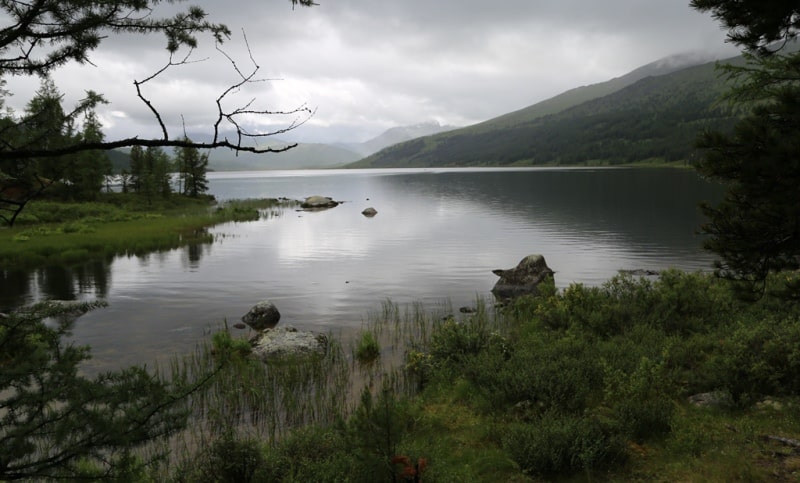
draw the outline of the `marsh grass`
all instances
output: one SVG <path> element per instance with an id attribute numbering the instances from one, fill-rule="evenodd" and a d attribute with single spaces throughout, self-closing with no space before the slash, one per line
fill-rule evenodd
<path id="1" fill-rule="evenodd" d="M 211 243 L 213 238 L 206 229 L 211 226 L 225 222 L 251 221 L 278 215 L 287 207 L 292 205 L 293 201 L 268 199 L 232 201 L 218 206 L 209 205 L 209 200 L 196 200 L 181 198 L 154 206 L 135 204 L 136 199 L 117 194 L 104 203 L 56 203 L 47 201 L 33 202 L 26 212 L 27 217 L 11 229 L 0 230 L 0 265 L 8 269 L 19 268 L 31 268 L 48 265 L 65 265 L 112 256 L 135 256 L 172 249 L 192 243 Z"/>

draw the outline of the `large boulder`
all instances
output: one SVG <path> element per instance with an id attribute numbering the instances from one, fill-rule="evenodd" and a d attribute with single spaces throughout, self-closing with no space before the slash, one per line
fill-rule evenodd
<path id="1" fill-rule="evenodd" d="M 501 277 L 491 291 L 499 300 L 506 300 L 529 294 L 534 295 L 538 293 L 538 285 L 545 281 L 552 281 L 554 272 L 548 267 L 543 256 L 538 254 L 528 256 L 521 260 L 515 268 L 505 270 L 501 269 L 493 270 L 493 273 Z"/>
<path id="2" fill-rule="evenodd" d="M 334 207 L 338 206 L 339 202 L 335 201 L 330 197 L 318 196 L 310 196 L 305 199 L 301 204 L 301 208 L 308 210 L 321 209 L 325 209 Z"/>
<path id="3" fill-rule="evenodd" d="M 309 331 L 302 331 L 290 326 L 265 330 L 251 339 L 254 356 L 264 361 L 289 357 L 325 355 L 328 345 L 328 339 L 326 335 Z"/>
<path id="4" fill-rule="evenodd" d="M 278 323 L 280 319 L 280 314 L 276 306 L 271 301 L 262 301 L 253 306 L 240 320 L 255 330 L 261 331 L 262 330 L 274 328 Z"/>

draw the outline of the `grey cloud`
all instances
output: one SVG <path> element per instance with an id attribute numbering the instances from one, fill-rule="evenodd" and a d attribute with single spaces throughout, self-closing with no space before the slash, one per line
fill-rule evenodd
<path id="1" fill-rule="evenodd" d="M 476 122 L 514 110 L 580 85 L 603 81 L 670 54 L 706 50 L 721 56 L 736 53 L 724 44 L 724 34 L 710 17 L 694 12 L 685 0 L 561 0 L 557 1 L 509 0 L 494 2 L 473 0 L 427 1 L 318 0 L 319 7 L 292 9 L 289 0 L 242 0 L 235 2 L 200 0 L 177 5 L 200 4 L 213 20 L 227 24 L 235 35 L 224 47 L 246 71 L 250 59 L 242 36 L 244 31 L 262 78 L 282 80 L 260 83 L 239 98 L 252 96 L 277 109 L 288 109 L 306 101 L 318 110 L 313 122 L 292 134 L 302 140 L 328 139 L 324 129 L 345 141 L 375 134 L 388 127 L 433 119 L 450 123 Z M 129 117 L 113 126 L 114 133 L 152 129 L 152 116 L 133 95 L 131 77 L 154 71 L 167 60 L 162 37 L 109 37 L 95 57 L 98 67 L 89 76 L 82 69 L 65 69 L 56 80 L 73 91 L 83 85 L 105 92 L 113 102 L 107 111 L 122 111 Z M 204 124 L 214 97 L 233 81 L 231 64 L 216 52 L 210 38 L 203 38 L 194 58 L 210 58 L 206 62 L 174 69 L 152 93 L 171 123 Z"/>

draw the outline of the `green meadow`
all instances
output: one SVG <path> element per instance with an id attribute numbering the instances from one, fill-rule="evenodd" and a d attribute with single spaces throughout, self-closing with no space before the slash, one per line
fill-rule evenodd
<path id="1" fill-rule="evenodd" d="M 196 199 L 175 195 L 146 204 L 140 197 L 130 194 L 103 194 L 102 201 L 74 203 L 42 200 L 31 201 L 13 228 L 0 229 L 0 266 L 7 268 L 29 268 L 47 265 L 76 263 L 95 258 L 119 255 L 139 255 L 155 251 L 169 250 L 186 244 L 211 241 L 206 228 L 223 222 L 255 220 L 271 209 L 293 204 L 291 201 L 270 199 L 256 200 L 240 200 L 217 204 L 209 196 Z"/>

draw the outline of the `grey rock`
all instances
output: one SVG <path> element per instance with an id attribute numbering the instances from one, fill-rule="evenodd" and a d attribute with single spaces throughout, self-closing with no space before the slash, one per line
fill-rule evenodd
<path id="1" fill-rule="evenodd" d="M 250 340 L 253 348 L 253 355 L 263 361 L 289 357 L 319 355 L 324 355 L 328 346 L 328 339 L 326 335 L 309 331 L 302 331 L 290 326 L 264 330 Z"/>
<path id="2" fill-rule="evenodd" d="M 366 216 L 367 217 L 374 217 L 378 213 L 376 209 L 372 207 L 369 207 L 362 211 L 362 215 Z"/>
<path id="3" fill-rule="evenodd" d="M 255 330 L 261 330 L 274 328 L 278 323 L 280 319 L 280 314 L 276 306 L 271 301 L 262 301 L 253 306 L 240 320 Z"/>
<path id="4" fill-rule="evenodd" d="M 621 269 L 617 271 L 622 275 L 628 275 L 636 277 L 656 276 L 660 275 L 660 272 L 656 270 L 644 269 L 635 269 L 631 270 L 627 269 Z"/>
<path id="5" fill-rule="evenodd" d="M 506 300 L 529 294 L 534 295 L 538 293 L 538 285 L 547 280 L 553 280 L 553 276 L 554 272 L 548 267 L 543 256 L 538 254 L 534 254 L 528 256 L 521 260 L 515 268 L 505 270 L 501 269 L 493 270 L 494 274 L 500 277 L 491 292 L 500 300 Z"/>
<path id="6" fill-rule="evenodd" d="M 721 391 L 714 391 L 712 392 L 700 393 L 688 397 L 688 402 L 697 407 L 726 407 L 731 405 L 732 403 L 730 395 Z"/>
<path id="7" fill-rule="evenodd" d="M 301 208 L 308 210 L 323 209 L 332 208 L 338 206 L 339 202 L 335 201 L 331 198 L 322 196 L 315 195 L 306 198 L 301 204 Z"/>

